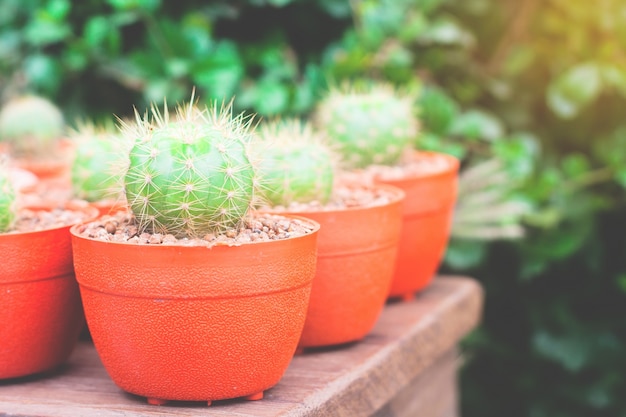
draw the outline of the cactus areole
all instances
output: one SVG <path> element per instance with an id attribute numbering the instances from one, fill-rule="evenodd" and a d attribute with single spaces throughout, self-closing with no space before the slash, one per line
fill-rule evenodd
<path id="1" fill-rule="evenodd" d="M 166 109 L 163 115 L 153 107 L 151 120 L 137 116 L 137 127 L 125 130 L 137 135 L 129 156 L 129 166 L 124 178 L 124 184 L 128 203 L 138 222 L 140 230 L 155 233 L 172 234 L 178 237 L 202 237 L 210 233 L 219 233 L 239 226 L 253 203 L 256 193 L 256 173 L 248 154 L 248 148 L 251 135 L 251 119 L 240 115 L 233 118 L 231 105 L 207 108 L 201 111 L 190 103 L 187 107 L 178 107 L 176 120 L 170 121 Z"/>

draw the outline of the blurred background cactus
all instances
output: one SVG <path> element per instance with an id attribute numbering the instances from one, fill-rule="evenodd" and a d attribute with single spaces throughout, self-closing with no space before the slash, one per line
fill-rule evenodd
<path id="1" fill-rule="evenodd" d="M 318 129 L 324 131 L 337 147 L 346 166 L 352 168 L 363 168 L 373 164 L 384 165 L 394 165 L 399 163 L 404 152 L 409 149 L 418 134 L 419 124 L 414 106 L 418 94 L 407 91 L 400 91 L 389 84 L 367 83 L 360 85 L 351 83 L 331 88 L 318 104 L 315 113 L 315 124 Z"/>
<path id="2" fill-rule="evenodd" d="M 252 136 L 252 118 L 239 115 L 233 116 L 232 104 L 223 104 L 220 108 L 216 103 L 204 109 L 198 109 L 192 99 L 189 104 L 176 107 L 176 120 L 170 120 L 167 104 L 161 113 L 155 105 L 143 119 L 137 114 L 137 123 L 124 124 L 124 134 L 134 145 L 130 151 L 128 168 L 124 176 L 124 183 L 127 200 L 142 231 L 174 235 L 178 237 L 202 237 L 207 234 L 223 232 L 240 226 L 248 211 L 255 203 L 258 193 L 257 169 L 249 156 Z"/>
<path id="3" fill-rule="evenodd" d="M 108 200 L 119 201 L 123 198 L 123 189 L 120 172 L 125 168 L 126 160 L 131 143 L 123 139 L 116 125 L 111 121 L 98 124 L 87 121 L 78 122 L 77 128 L 71 131 L 69 135 L 75 146 L 71 170 L 72 192 L 75 197 L 91 202 L 100 202 Z"/>
<path id="4" fill-rule="evenodd" d="M 260 126 L 258 133 L 260 139 L 257 152 L 260 153 L 259 159 L 259 172 L 264 196 L 268 203 L 274 206 L 288 206 L 293 202 L 303 203 L 316 202 L 323 204 L 329 201 L 332 193 L 334 181 L 334 172 L 337 159 L 331 150 L 322 134 L 314 130 L 311 124 L 297 119 L 288 119 L 266 123 Z"/>
<path id="5" fill-rule="evenodd" d="M 5 232 L 10 229 L 15 217 L 15 201 L 16 197 L 14 188 L 12 183 L 7 159 L 6 155 L 0 154 L 0 233 Z"/>
<path id="6" fill-rule="evenodd" d="M 11 154 L 19 158 L 32 158 L 43 157 L 48 158 L 54 155 L 56 143 L 63 136 L 65 124 L 62 112 L 56 105 L 46 98 L 34 95 L 15 96 L 5 103 L 0 110 L 0 141 L 6 143 Z"/>

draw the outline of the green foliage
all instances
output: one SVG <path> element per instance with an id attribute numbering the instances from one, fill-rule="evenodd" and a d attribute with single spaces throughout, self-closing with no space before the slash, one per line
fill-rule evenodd
<path id="1" fill-rule="evenodd" d="M 128 153 L 127 147 L 133 144 L 122 140 L 116 127 L 112 123 L 99 125 L 83 121 L 70 136 L 75 145 L 74 156 L 71 168 L 71 178 L 74 197 L 92 202 L 111 200 L 118 201 L 122 193 L 120 173 L 124 166 L 124 159 Z"/>
<path id="2" fill-rule="evenodd" d="M 11 226 L 15 217 L 15 199 L 16 197 L 14 188 L 11 182 L 9 170 L 6 158 L 0 158 L 0 233 L 8 230 Z"/>
<path id="3" fill-rule="evenodd" d="M 323 204 L 329 201 L 333 188 L 335 161 L 335 157 L 319 132 L 315 132 L 310 124 L 294 119 L 288 119 L 267 123 L 261 126 L 258 133 L 260 138 L 259 175 L 260 181 L 263 186 L 263 195 L 271 205 L 289 206 L 292 202 L 305 203 L 316 201 Z"/>
<path id="4" fill-rule="evenodd" d="M 398 164 L 403 154 L 411 145 L 418 132 L 419 123 L 415 114 L 413 93 L 399 91 L 386 84 L 374 84 L 362 86 L 345 84 L 341 86 L 332 88 L 320 102 L 316 110 L 315 121 L 317 128 L 324 132 L 337 147 L 342 156 L 343 161 L 349 168 L 363 168 L 371 164 L 392 165 Z"/>
<path id="5" fill-rule="evenodd" d="M 12 155 L 19 157 L 25 157 L 48 156 L 53 153 L 57 140 L 61 138 L 64 128 L 64 120 L 61 111 L 51 102 L 47 98 L 31 95 L 15 97 L 6 103 L 0 111 L 0 141 L 6 142 Z"/>
<path id="6" fill-rule="evenodd" d="M 452 125 L 459 115 L 459 111 L 457 103 L 438 88 L 429 87 L 424 89 L 418 100 L 418 106 L 420 109 L 419 117 L 424 126 L 425 130 L 436 135 L 446 135 L 451 129 Z"/>
<path id="7" fill-rule="evenodd" d="M 219 233 L 239 226 L 254 203 L 258 181 L 256 169 L 250 159 L 251 119 L 241 115 L 233 116 L 231 104 L 200 109 L 191 102 L 186 106 L 178 106 L 175 120 L 170 120 L 167 106 L 162 114 L 156 107 L 152 107 L 152 117 L 137 117 L 137 123 L 126 125 L 124 135 L 134 143 L 129 155 L 129 166 L 123 178 L 127 200 L 142 230 L 158 233 L 189 237 L 201 237 L 209 233 Z"/>
<path id="8" fill-rule="evenodd" d="M 258 1 L 198 3 L 192 1 L 176 4 L 153 0 L 119 0 L 79 3 L 62 0 L 7 0 L 3 5 L 0 34 L 0 94 L 9 95 L 28 89 L 53 98 L 66 109 L 69 118 L 107 116 L 112 112 L 121 116 L 131 116 L 130 102 L 142 108 L 157 100 L 181 101 L 193 86 L 207 101 L 224 100 L 236 95 L 235 110 L 247 110 L 266 116 L 303 113 L 314 105 L 314 94 L 323 83 L 315 60 L 299 60 L 307 54 L 314 58 L 350 21 L 348 1 L 321 1 L 317 4 L 286 1 Z M 252 29 L 255 33 L 254 40 L 246 36 Z M 81 85 L 92 85 L 88 93 Z M 319 33 L 319 27 L 325 27 L 324 33 Z"/>

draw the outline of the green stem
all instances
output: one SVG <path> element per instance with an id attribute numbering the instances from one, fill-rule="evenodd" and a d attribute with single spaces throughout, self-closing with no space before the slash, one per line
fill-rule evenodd
<path id="1" fill-rule="evenodd" d="M 154 39 L 157 47 L 165 59 L 166 60 L 173 57 L 173 52 L 166 38 L 163 34 L 161 30 L 157 21 L 152 14 L 143 12 L 141 14 L 143 22 L 144 22 L 149 33 Z"/>
<path id="2" fill-rule="evenodd" d="M 608 167 L 603 167 L 589 172 L 584 175 L 574 178 L 564 183 L 563 188 L 568 191 L 574 191 L 596 184 L 611 180 L 613 178 L 614 174 L 613 170 Z"/>

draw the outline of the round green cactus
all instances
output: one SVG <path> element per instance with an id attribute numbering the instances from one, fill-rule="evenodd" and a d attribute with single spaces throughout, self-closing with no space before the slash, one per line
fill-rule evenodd
<path id="1" fill-rule="evenodd" d="M 293 202 L 306 203 L 313 201 L 317 201 L 323 204 L 329 201 L 333 188 L 335 159 L 330 149 L 325 143 L 320 133 L 314 132 L 311 125 L 294 119 L 282 121 L 277 121 L 265 124 L 259 130 L 259 136 L 261 140 L 263 157 L 260 158 L 260 176 L 263 186 L 264 196 L 270 204 L 286 206 Z"/>
<path id="2" fill-rule="evenodd" d="M 315 114 L 315 121 L 318 128 L 325 131 L 331 141 L 337 145 L 348 168 L 363 168 L 371 164 L 394 165 L 398 163 L 406 149 L 410 148 L 411 144 L 418 132 L 419 124 L 414 109 L 415 95 L 408 92 L 401 92 L 386 84 L 372 84 L 361 86 L 344 84 L 338 87 L 333 87 L 318 105 Z"/>
<path id="3" fill-rule="evenodd" d="M 441 90 L 434 88 L 425 88 L 419 98 L 420 118 L 424 124 L 424 129 L 432 133 L 439 135 L 444 135 L 448 134 L 453 123 L 460 113 L 457 104 Z"/>
<path id="4" fill-rule="evenodd" d="M 5 158 L 0 158 L 0 232 L 4 232 L 8 230 L 13 223 L 15 216 L 15 210 L 14 210 L 16 195 L 13 187 L 11 181 L 8 165 L 4 159 Z"/>
<path id="5" fill-rule="evenodd" d="M 71 171 L 72 186 L 74 195 L 78 198 L 93 202 L 108 200 L 118 200 L 124 189 L 120 186 L 121 180 L 120 169 L 124 167 L 124 160 L 128 152 L 128 141 L 123 140 L 113 124 L 96 126 L 92 123 L 87 122 L 78 124 L 78 128 L 69 135 L 76 145 Z"/>
<path id="6" fill-rule="evenodd" d="M 64 127 L 64 118 L 58 107 L 48 100 L 42 97 L 31 95 L 27 95 L 14 98 L 6 103 L 0 111 L 0 140 L 9 143 L 11 153 L 18 157 L 50 156 L 58 139 L 62 136 Z"/>
<path id="7" fill-rule="evenodd" d="M 250 141 L 252 137 L 251 118 L 240 115 L 233 117 L 231 104 L 199 109 L 190 102 L 188 106 L 178 106 L 176 120 L 169 121 L 167 105 L 162 115 L 153 105 L 150 118 L 147 114 L 143 119 L 138 115 L 136 126 L 124 126 L 124 134 L 132 136 L 134 144 L 130 152 L 128 169 L 124 177 L 124 184 L 128 203 L 138 222 L 141 230 L 158 233 L 168 233 L 180 237 L 201 237 L 209 233 L 219 233 L 240 225 L 251 207 L 255 204 L 258 182 L 256 169 L 249 155 Z"/>

